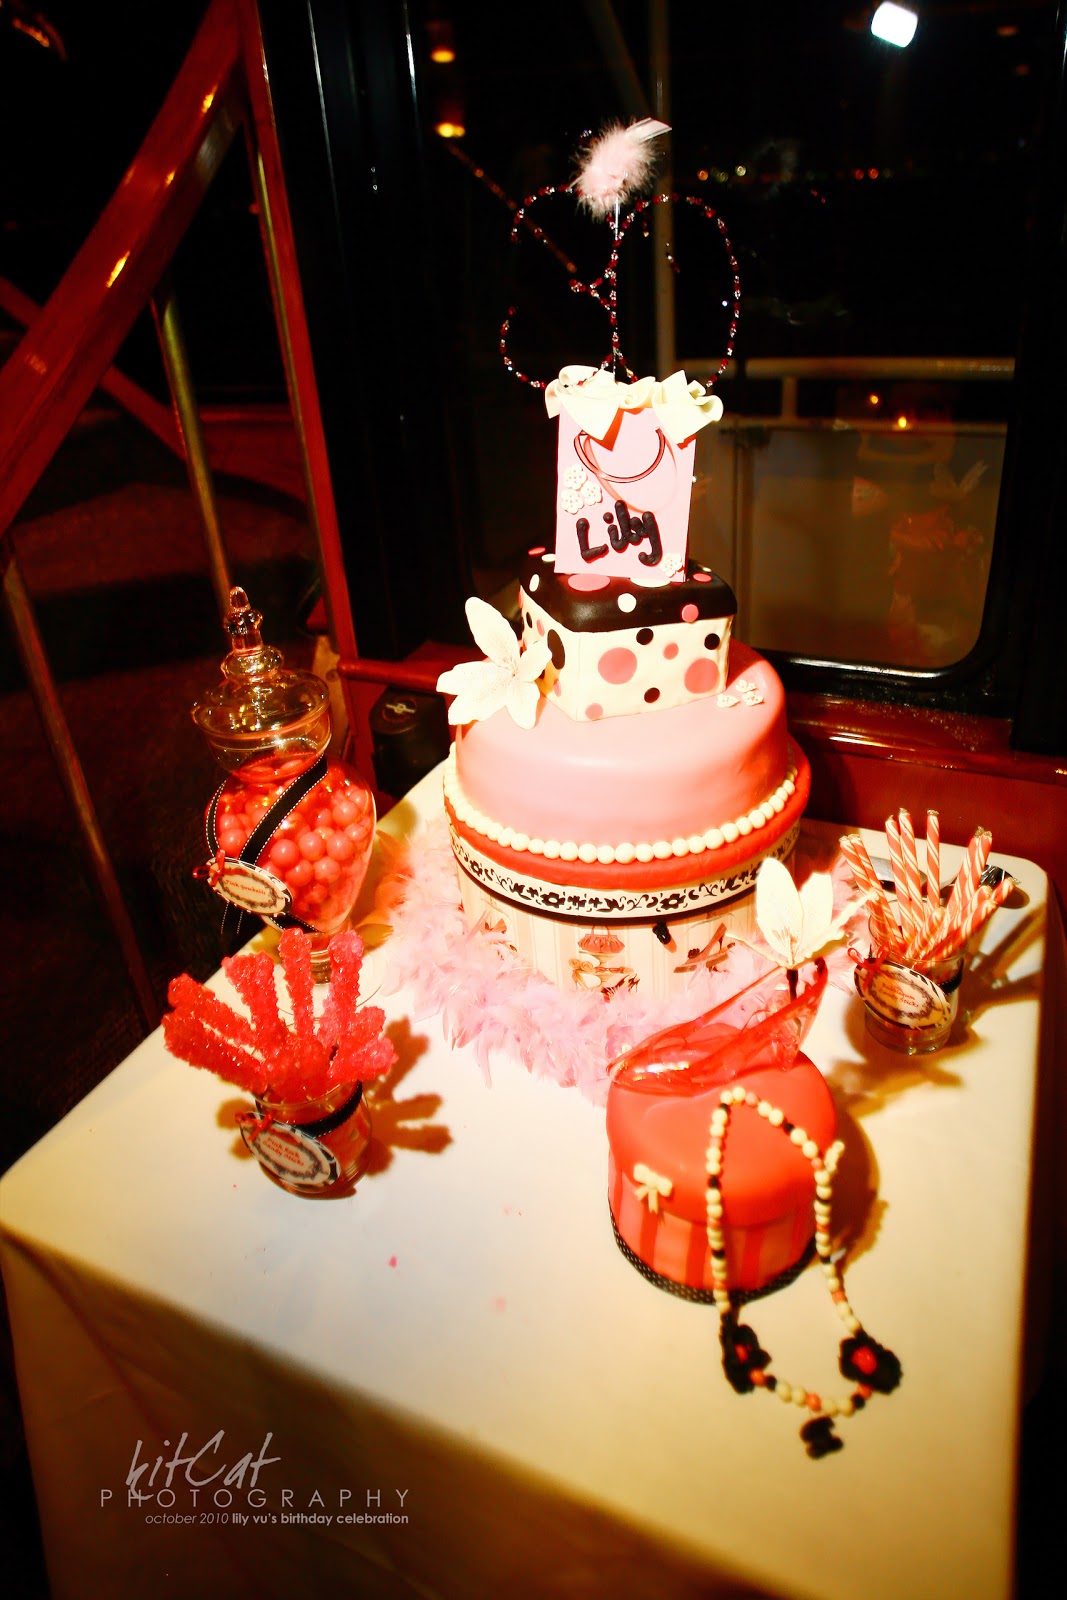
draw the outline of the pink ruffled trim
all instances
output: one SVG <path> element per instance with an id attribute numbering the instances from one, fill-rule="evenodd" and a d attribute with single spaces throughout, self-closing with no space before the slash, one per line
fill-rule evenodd
<path id="1" fill-rule="evenodd" d="M 592 991 L 563 992 L 524 964 L 501 935 L 469 928 L 459 903 L 455 864 L 443 819 L 432 823 L 410 844 L 402 848 L 377 893 L 377 915 L 387 917 L 393 931 L 385 947 L 384 991 L 389 994 L 406 987 L 413 996 L 412 1021 L 439 1014 L 446 1040 L 455 1047 L 471 1045 L 488 1082 L 493 1058 L 498 1052 L 564 1087 L 576 1087 L 594 1103 L 603 1103 L 608 1086 L 607 1067 L 618 1055 L 660 1030 L 699 1015 L 741 989 L 770 965 L 747 947 L 735 943 L 720 966 L 692 974 L 685 988 L 667 1002 L 644 996 L 636 989 L 606 999 Z M 853 986 L 847 958 L 847 988 Z"/>

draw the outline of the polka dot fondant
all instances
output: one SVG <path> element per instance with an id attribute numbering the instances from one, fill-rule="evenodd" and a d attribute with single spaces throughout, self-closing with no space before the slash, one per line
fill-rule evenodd
<path id="1" fill-rule="evenodd" d="M 595 592 L 607 587 L 610 581 L 607 575 L 589 572 L 590 573 L 573 573 L 566 576 L 563 580 L 573 592 Z"/>
<path id="2" fill-rule="evenodd" d="M 624 613 L 631 613 L 636 609 L 637 601 L 635 596 L 629 593 L 624 593 L 618 597 L 618 609 Z"/>
<path id="3" fill-rule="evenodd" d="M 593 721 L 599 720 L 603 715 L 603 707 L 598 703 L 591 703 L 586 708 L 585 714 L 588 720 Z"/>
<path id="4" fill-rule="evenodd" d="M 703 657 L 690 663 L 685 672 L 684 681 L 686 688 L 693 696 L 712 693 L 719 685 L 719 671 L 717 663 L 711 659 Z"/>
<path id="5" fill-rule="evenodd" d="M 562 640 L 558 632 L 554 629 L 550 629 L 547 634 L 546 640 L 553 664 L 558 671 L 562 670 L 566 659 L 566 651 Z"/>
<path id="6" fill-rule="evenodd" d="M 683 622 L 690 623 L 697 621 L 699 616 L 698 608 L 692 604 L 685 604 L 681 610 L 681 618 Z"/>
<path id="7" fill-rule="evenodd" d="M 719 634 L 711 632 L 705 636 L 704 643 L 706 649 L 715 650 L 719 648 L 721 641 Z"/>
<path id="8" fill-rule="evenodd" d="M 666 644 L 663 649 L 663 655 L 664 659 L 670 661 L 675 659 L 679 653 L 679 645 L 672 641 Z"/>
<path id="9" fill-rule="evenodd" d="M 612 684 L 622 684 L 630 681 L 637 668 L 637 659 L 633 651 L 623 647 L 616 647 L 605 651 L 598 661 L 598 673 L 605 682 Z"/>
<path id="10" fill-rule="evenodd" d="M 637 630 L 636 639 L 639 644 L 644 645 L 651 643 L 654 637 L 653 629 L 646 627 Z"/>

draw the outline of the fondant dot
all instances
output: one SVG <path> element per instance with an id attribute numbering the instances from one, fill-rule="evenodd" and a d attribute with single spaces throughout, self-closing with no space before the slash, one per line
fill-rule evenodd
<path id="1" fill-rule="evenodd" d="M 525 614 L 525 620 L 527 628 L 533 628 L 533 621 L 531 613 L 528 610 Z"/>
<path id="2" fill-rule="evenodd" d="M 546 552 L 541 555 L 541 562 L 548 564 L 554 564 L 555 560 L 555 554 L 552 552 Z"/>
<path id="3" fill-rule="evenodd" d="M 535 572 L 530 579 L 529 584 L 530 591 L 534 592 L 538 589 L 540 582 L 540 575 Z"/>
<path id="4" fill-rule="evenodd" d="M 660 690 L 655 687 L 651 687 L 645 691 L 643 697 L 645 702 L 651 704 L 655 702 L 660 696 Z"/>
<path id="5" fill-rule="evenodd" d="M 652 641 L 654 636 L 653 630 L 647 627 L 643 627 L 637 631 L 636 640 L 639 644 L 646 645 Z"/>
<path id="6" fill-rule="evenodd" d="M 663 649 L 663 655 L 665 659 L 672 660 L 676 658 L 679 653 L 679 645 L 673 641 L 666 644 Z"/>
<path id="7" fill-rule="evenodd" d="M 713 650 L 718 649 L 721 642 L 719 634 L 710 631 L 705 637 L 704 644 L 706 649 Z"/>
<path id="8" fill-rule="evenodd" d="M 692 575 L 693 581 L 700 583 L 709 583 L 711 580 L 711 574 L 703 571 L 694 571 Z"/>
<path id="9" fill-rule="evenodd" d="M 538 618 L 536 625 L 537 632 L 540 636 L 544 636 L 545 632 L 544 622 Z"/>
<path id="10" fill-rule="evenodd" d="M 572 591 L 581 592 L 592 592 L 600 590 L 608 586 L 609 580 L 607 575 L 600 573 L 587 572 L 566 575 L 563 580 Z"/>
<path id="11" fill-rule="evenodd" d="M 629 593 L 624 593 L 618 597 L 618 608 L 625 613 L 630 613 L 635 610 L 637 603 L 636 597 Z"/>
<path id="12" fill-rule="evenodd" d="M 623 647 L 615 647 L 604 652 L 598 662 L 598 672 L 604 681 L 611 684 L 623 684 L 629 682 L 637 669 L 637 658 L 630 649 Z"/>
<path id="13" fill-rule="evenodd" d="M 550 629 L 547 634 L 546 639 L 552 662 L 558 671 L 562 671 L 566 658 L 566 651 L 562 640 L 558 632 L 554 629 Z"/>
<path id="14" fill-rule="evenodd" d="M 711 694 L 719 685 L 719 671 L 717 663 L 712 659 L 702 657 L 691 662 L 685 671 L 684 682 L 686 690 L 693 695 Z"/>
<path id="15" fill-rule="evenodd" d="M 682 607 L 681 614 L 681 618 L 683 622 L 690 623 L 695 622 L 698 618 L 699 613 L 698 609 L 695 605 L 690 603 Z"/>
<path id="16" fill-rule="evenodd" d="M 545 555 L 545 547 L 540 546 L 538 547 L 531 547 L 527 553 L 532 557 Z"/>
<path id="17" fill-rule="evenodd" d="M 603 707 L 597 703 L 593 703 L 587 706 L 585 714 L 587 719 L 591 721 L 599 720 L 603 715 Z"/>
<path id="18" fill-rule="evenodd" d="M 552 684 L 552 693 L 558 697 L 562 696 L 562 687 L 561 682 L 558 677 Z"/>

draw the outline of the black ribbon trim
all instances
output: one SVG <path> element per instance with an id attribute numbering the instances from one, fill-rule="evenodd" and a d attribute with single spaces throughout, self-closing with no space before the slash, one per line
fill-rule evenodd
<path id="1" fill-rule="evenodd" d="M 312 1139 L 321 1140 L 324 1136 L 338 1128 L 353 1115 L 361 1101 L 363 1093 L 363 1082 L 357 1082 L 353 1093 L 342 1105 L 329 1115 L 314 1122 L 294 1123 L 287 1123 L 275 1117 L 270 1104 L 257 1099 L 257 1106 L 264 1114 L 272 1117 L 275 1124 L 281 1127 L 289 1127 Z"/>
<path id="2" fill-rule="evenodd" d="M 324 777 L 328 767 L 327 755 L 322 752 L 311 765 L 283 790 L 247 839 L 237 860 L 246 865 L 255 866 L 259 857 L 285 818 Z M 205 829 L 208 848 L 213 860 L 219 851 L 216 822 L 218 804 L 228 779 L 224 779 L 213 795 L 206 814 Z M 316 931 L 312 925 L 288 913 L 266 919 L 279 928 L 297 927 L 309 933 Z M 224 930 L 230 909 L 229 903 L 222 919 Z"/>
<path id="3" fill-rule="evenodd" d="M 639 1257 L 622 1238 L 609 1202 L 609 1213 L 616 1242 L 622 1254 L 640 1274 L 657 1287 L 682 1299 L 701 1304 L 714 1304 L 714 1292 L 709 1289 L 700 1289 L 677 1281 L 659 1273 Z M 770 1295 L 794 1281 L 813 1258 L 815 1252 L 813 1239 L 796 1263 L 759 1289 L 745 1290 L 730 1288 L 731 1303 L 736 1307 Z"/>

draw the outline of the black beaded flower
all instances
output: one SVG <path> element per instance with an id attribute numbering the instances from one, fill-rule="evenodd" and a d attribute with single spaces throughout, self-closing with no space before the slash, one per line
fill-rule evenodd
<path id="1" fill-rule="evenodd" d="M 857 1334 L 842 1341 L 840 1348 L 840 1370 L 843 1375 L 882 1394 L 888 1394 L 897 1387 L 901 1379 L 901 1364 L 893 1352 L 879 1344 L 861 1329 Z"/>
<path id="2" fill-rule="evenodd" d="M 843 1441 L 834 1430 L 832 1419 L 827 1416 L 818 1416 L 807 1422 L 800 1430 L 800 1437 L 806 1446 L 808 1455 L 814 1459 L 818 1459 L 843 1448 Z"/>
<path id="3" fill-rule="evenodd" d="M 735 1391 L 741 1394 L 752 1392 L 755 1386 L 749 1374 L 754 1369 L 762 1370 L 770 1363 L 770 1355 L 760 1347 L 757 1337 L 751 1328 L 743 1324 L 738 1324 L 733 1314 L 722 1315 L 720 1322 L 720 1339 L 722 1351 L 722 1363 L 725 1374 Z"/>

